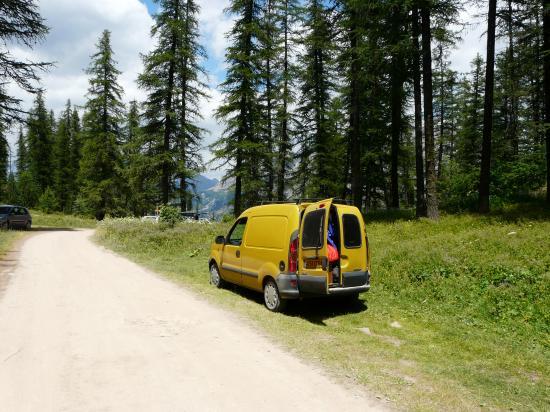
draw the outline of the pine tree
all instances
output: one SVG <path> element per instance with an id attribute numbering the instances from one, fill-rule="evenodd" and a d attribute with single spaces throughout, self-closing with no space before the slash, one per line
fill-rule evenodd
<path id="1" fill-rule="evenodd" d="M 298 118 L 297 133 L 301 148 L 299 174 L 303 178 L 310 175 L 307 181 L 308 190 L 304 190 L 307 182 L 301 181 L 300 195 L 307 197 L 325 197 L 334 196 L 342 192 L 343 183 L 341 168 L 336 175 L 330 171 L 334 160 L 330 152 L 331 134 L 331 127 L 328 116 L 331 105 L 331 94 L 334 90 L 334 85 L 331 79 L 334 74 L 333 43 L 333 36 L 330 30 L 329 12 L 320 0 L 309 0 L 306 6 L 305 26 L 306 34 L 303 42 L 304 54 L 300 58 L 302 64 L 300 77 L 301 87 L 301 93 L 298 105 Z"/>
<path id="2" fill-rule="evenodd" d="M 277 181 L 277 200 L 281 201 L 285 199 L 285 192 L 287 188 L 287 181 L 289 177 L 289 173 L 292 163 L 291 153 L 292 145 L 292 132 L 290 126 L 292 119 L 291 106 L 295 101 L 295 94 L 293 90 L 296 74 L 296 66 L 292 61 L 294 43 L 292 38 L 295 32 L 295 27 L 297 24 L 299 10 L 297 0 L 281 0 L 276 3 L 276 15 L 278 19 L 278 41 L 280 73 L 280 101 L 276 115 L 276 129 L 279 135 L 277 139 L 276 179 Z"/>
<path id="3" fill-rule="evenodd" d="M 124 144 L 122 148 L 123 155 L 122 164 L 123 169 L 122 171 L 124 178 L 127 183 L 126 202 L 127 207 L 134 216 L 141 216 L 149 211 L 154 209 L 158 200 L 158 192 L 159 172 L 158 168 L 151 155 L 151 142 L 147 139 L 147 135 L 141 125 L 138 104 L 136 101 L 131 101 L 129 106 L 124 137 Z"/>
<path id="4" fill-rule="evenodd" d="M 20 127 L 16 146 L 17 144 L 17 154 L 16 161 L 17 175 L 24 171 L 28 170 L 28 152 L 26 138 L 23 131 L 23 126 Z"/>
<path id="5" fill-rule="evenodd" d="M 421 53 L 419 39 L 420 34 L 419 15 L 419 10 L 416 4 L 412 4 L 412 34 L 412 69 L 414 101 L 415 147 L 416 193 L 416 217 L 427 217 L 425 192 L 424 171 L 423 140 L 422 121 L 422 100 L 421 77 Z"/>
<path id="6" fill-rule="evenodd" d="M 406 17 L 404 5 L 399 1 L 390 4 L 390 10 L 389 17 L 390 21 L 389 40 L 389 45 L 391 57 L 390 67 L 391 85 L 391 114 L 392 118 L 391 127 L 391 206 L 394 208 L 399 208 L 399 177 L 398 170 L 399 164 L 400 142 L 401 135 L 403 128 L 402 116 L 404 103 L 404 84 L 407 75 L 405 65 L 405 51 L 408 46 L 406 38 L 403 33 L 402 22 Z"/>
<path id="7" fill-rule="evenodd" d="M 73 106 L 71 114 L 69 133 L 70 138 L 69 147 L 69 167 L 71 178 L 69 181 L 69 191 L 71 194 L 71 198 L 73 202 L 73 206 L 79 191 L 78 178 L 80 171 L 80 162 L 82 155 L 82 141 L 80 119 L 77 109 Z"/>
<path id="8" fill-rule="evenodd" d="M 97 51 L 92 57 L 92 61 L 87 71 L 90 76 L 88 94 L 88 100 L 86 104 L 83 129 L 84 137 L 84 142 L 80 164 L 80 191 L 79 208 L 83 211 L 94 215 L 98 219 L 102 219 L 107 214 L 119 214 L 119 198 L 121 182 L 117 173 L 120 156 L 118 144 L 120 137 L 119 125 L 122 119 L 124 107 L 121 98 L 123 91 L 117 80 L 120 73 L 113 58 L 109 30 L 104 30 L 97 45 Z"/>
<path id="9" fill-rule="evenodd" d="M 29 61 L 20 59 L 12 55 L 9 48 L 17 44 L 31 49 L 39 42 L 43 40 L 48 31 L 43 19 L 39 13 L 37 4 L 32 0 L 3 0 L 1 5 L 0 48 L 0 121 L 7 126 L 14 120 L 22 121 L 24 112 L 20 108 L 21 99 L 9 95 L 5 86 L 11 82 L 27 92 L 35 93 L 39 90 L 35 84 L 39 79 L 38 72 L 45 70 L 50 67 L 51 63 Z"/>
<path id="10" fill-rule="evenodd" d="M 494 71 L 495 55 L 496 10 L 497 0 L 489 0 L 488 24 L 487 35 L 487 58 L 486 65 L 485 96 L 484 111 L 481 168 L 479 186 L 479 213 L 488 213 L 490 209 L 490 204 L 489 200 L 490 188 L 491 152 L 493 120 Z"/>
<path id="11" fill-rule="evenodd" d="M 52 147 L 53 145 L 51 133 L 51 123 L 50 116 L 46 108 L 42 92 L 38 92 L 34 107 L 31 111 L 28 121 L 28 135 L 27 135 L 29 171 L 40 193 L 44 192 L 47 188 L 53 184 L 52 173 Z"/>
<path id="12" fill-rule="evenodd" d="M 155 16 L 155 22 L 150 33 L 158 39 L 156 50 L 143 57 L 145 72 L 139 76 L 139 86 L 148 92 L 144 115 L 146 132 L 155 137 L 156 144 L 154 150 L 155 161 L 160 169 L 161 203 L 168 204 L 174 185 L 171 178 L 174 174 L 180 179 L 180 208 L 185 211 L 188 194 L 187 182 L 201 169 L 202 160 L 199 153 L 200 143 L 205 132 L 197 124 L 200 119 L 199 100 L 206 97 L 206 86 L 201 79 L 205 74 L 200 61 L 205 57 L 205 52 L 199 41 L 198 17 L 199 7 L 194 0 L 160 0 L 161 11 Z"/>
<path id="13" fill-rule="evenodd" d="M 177 162 L 176 171 L 180 181 L 180 209 L 183 211 L 187 210 L 191 195 L 188 182 L 194 178 L 202 169 L 203 160 L 200 154 L 201 144 L 206 131 L 197 125 L 202 118 L 199 105 L 199 100 L 209 98 L 206 92 L 207 86 L 200 78 L 207 76 L 200 60 L 206 58 L 206 53 L 199 41 L 198 15 L 200 10 L 196 2 L 192 0 L 187 0 L 183 9 L 183 20 L 178 23 L 182 25 L 182 37 L 179 43 L 176 83 L 181 91 L 177 101 L 178 111 L 178 126 L 175 145 L 177 152 L 176 156 Z"/>
<path id="14" fill-rule="evenodd" d="M 6 198 L 8 192 L 7 188 L 8 182 L 8 170 L 10 166 L 9 144 L 5 135 L 5 129 L 0 119 L 0 199 Z"/>
<path id="15" fill-rule="evenodd" d="M 72 120 L 72 113 L 70 100 L 68 100 L 65 109 L 61 114 L 58 124 L 53 147 L 53 190 L 57 205 L 63 212 L 70 212 L 72 209 L 72 203 L 74 200 L 73 185 L 74 172 L 71 160 Z"/>
<path id="16" fill-rule="evenodd" d="M 480 155 L 481 151 L 482 131 L 482 119 L 484 92 L 484 79 L 483 75 L 485 63 L 479 53 L 472 62 L 472 71 L 467 77 L 463 79 L 460 85 L 459 97 L 461 109 L 458 134 L 459 140 L 457 144 L 457 161 L 462 171 L 471 171 L 473 167 L 478 173 L 481 160 Z"/>
<path id="17" fill-rule="evenodd" d="M 434 138 L 433 109 L 433 88 L 432 65 L 432 54 L 431 41 L 432 37 L 431 30 L 431 11 L 429 5 L 423 5 L 421 9 L 422 29 L 423 80 L 424 102 L 424 124 L 425 146 L 426 174 L 426 188 L 427 194 L 426 198 L 427 210 L 427 217 L 433 219 L 437 219 L 439 215 L 436 181 L 435 159 Z"/>
<path id="18" fill-rule="evenodd" d="M 215 160 L 223 162 L 229 166 L 224 178 L 226 179 L 235 178 L 234 214 L 238 216 L 243 209 L 253 204 L 257 195 L 264 187 L 258 168 L 257 159 L 261 159 L 264 154 L 264 145 L 259 139 L 259 105 L 257 92 L 258 88 L 261 59 L 258 50 L 258 39 L 260 32 L 260 25 L 259 21 L 260 11 L 258 3 L 254 0 L 233 0 L 227 11 L 237 17 L 230 33 L 231 43 L 226 52 L 226 61 L 229 65 L 226 80 L 220 85 L 225 97 L 223 104 L 217 111 L 217 117 L 225 122 L 226 127 L 223 135 L 212 147 Z"/>
<path id="19" fill-rule="evenodd" d="M 543 45 L 544 67 L 544 112 L 546 153 L 546 202 L 550 205 L 550 127 L 547 126 L 550 124 L 550 0 L 543 0 L 544 13 L 543 22 Z"/>
<path id="20" fill-rule="evenodd" d="M 355 206 L 362 208 L 363 198 L 363 173 L 354 171 L 361 171 L 361 162 L 362 142 L 365 134 L 362 119 L 365 115 L 365 103 L 364 94 L 365 84 L 364 65 L 365 47 L 364 40 L 366 33 L 366 21 L 368 14 L 365 2 L 348 0 L 342 2 L 342 26 L 346 32 L 344 41 L 346 45 L 340 58 L 340 64 L 346 74 L 345 81 L 346 86 L 343 93 L 349 116 L 349 123 L 347 135 L 347 153 L 345 157 L 344 179 L 345 183 L 351 181 L 351 195 Z"/>

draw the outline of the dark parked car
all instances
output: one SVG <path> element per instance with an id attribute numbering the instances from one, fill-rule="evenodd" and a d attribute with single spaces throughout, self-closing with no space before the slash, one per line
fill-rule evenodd
<path id="1" fill-rule="evenodd" d="M 0 226 L 2 229 L 19 228 L 23 228 L 27 230 L 31 229 L 32 222 L 32 218 L 29 212 L 26 208 L 20 206 L 6 205 L 0 205 Z"/>

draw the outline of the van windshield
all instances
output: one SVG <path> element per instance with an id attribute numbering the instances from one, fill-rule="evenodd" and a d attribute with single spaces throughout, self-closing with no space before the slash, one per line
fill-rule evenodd
<path id="1" fill-rule="evenodd" d="M 325 209 L 321 209 L 313 211 L 307 214 L 304 221 L 303 231 L 302 248 L 319 248 L 323 246 L 324 239 L 323 232 L 324 234 Z"/>

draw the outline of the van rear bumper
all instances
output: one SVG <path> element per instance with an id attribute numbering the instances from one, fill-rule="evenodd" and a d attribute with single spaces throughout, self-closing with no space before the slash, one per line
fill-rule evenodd
<path id="1" fill-rule="evenodd" d="M 284 299 L 297 299 L 301 297 L 314 296 L 327 296 L 326 280 L 322 277 L 302 275 L 298 276 L 294 273 L 280 273 L 277 277 L 276 281 L 280 296 Z M 355 271 L 351 272 L 343 272 L 343 287 L 328 287 L 328 295 L 340 296 L 347 295 L 351 295 L 365 292 L 370 289 L 370 271 Z"/>
<path id="2" fill-rule="evenodd" d="M 351 295 L 365 292 L 370 289 L 370 271 L 352 271 L 352 272 L 342 272 L 343 281 L 343 285 L 336 287 L 329 287 L 327 291 L 326 277 L 316 276 L 288 274 L 280 274 L 277 283 L 281 297 L 288 299 L 293 299 L 301 297 L 311 297 L 333 295 Z M 297 281 L 298 288 L 292 287 L 290 282 L 292 279 L 293 283 Z"/>
<path id="3" fill-rule="evenodd" d="M 290 273 L 286 274 L 282 273 L 277 276 L 276 281 L 280 296 L 285 299 L 299 299 L 300 295 L 297 285 L 298 283 L 298 276 L 294 273 Z"/>

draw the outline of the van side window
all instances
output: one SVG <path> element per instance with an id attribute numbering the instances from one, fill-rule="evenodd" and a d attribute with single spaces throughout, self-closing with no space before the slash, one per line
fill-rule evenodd
<path id="1" fill-rule="evenodd" d="M 241 218 L 235 225 L 228 236 L 228 243 L 232 245 L 239 246 L 241 245 L 245 228 L 247 222 L 247 218 Z"/>
<path id="2" fill-rule="evenodd" d="M 361 233 L 359 221 L 356 215 L 349 214 L 344 214 L 343 217 L 344 244 L 346 248 L 356 248 L 361 247 L 362 238 Z"/>
<path id="3" fill-rule="evenodd" d="M 326 209 L 321 209 L 310 212 L 306 215 L 303 226 L 303 231 L 302 248 L 319 248 L 323 246 L 324 238 L 324 226 L 326 213 Z"/>

